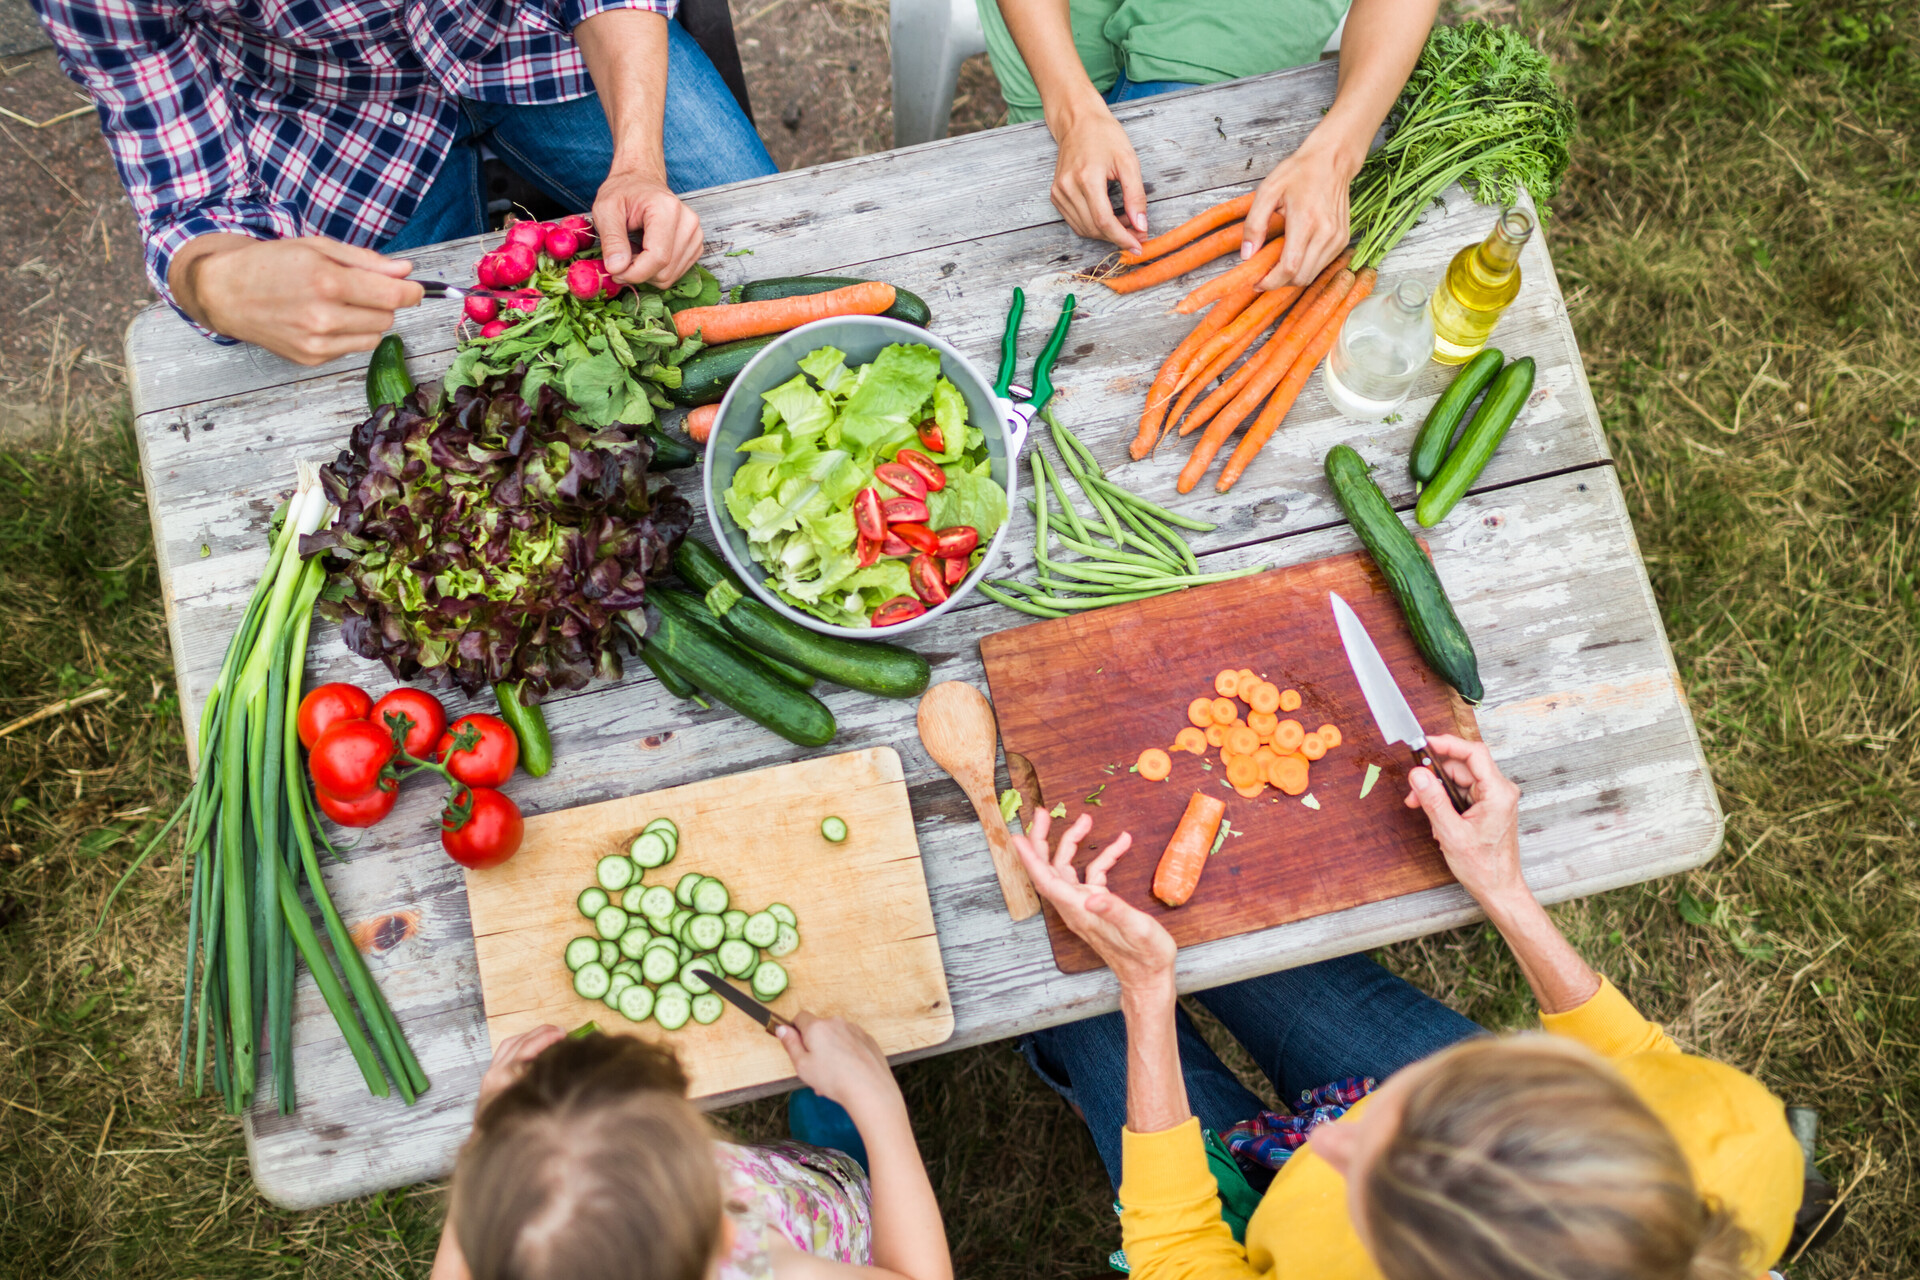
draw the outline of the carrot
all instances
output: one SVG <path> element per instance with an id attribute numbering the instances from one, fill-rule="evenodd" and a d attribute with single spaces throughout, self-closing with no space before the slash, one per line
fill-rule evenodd
<path id="1" fill-rule="evenodd" d="M 1162 366 L 1149 389 L 1136 437 L 1129 450 L 1136 461 L 1144 458 L 1162 434 L 1161 425 L 1166 407 L 1184 381 L 1187 369 L 1194 354 L 1206 344 L 1215 333 L 1235 319 L 1256 297 L 1257 291 L 1248 289 L 1221 299 L 1175 349 Z"/>
<path id="2" fill-rule="evenodd" d="M 1285 417 L 1313 372 L 1330 351 L 1348 314 L 1370 293 L 1377 279 L 1374 268 L 1364 268 L 1354 276 L 1353 285 L 1302 350 L 1289 371 L 1225 465 L 1215 487 L 1220 493 L 1230 490 Z"/>
<path id="3" fill-rule="evenodd" d="M 1210 726 L 1204 731 L 1204 735 L 1209 745 L 1215 747 L 1224 747 L 1226 729 L 1221 725 L 1216 723 Z"/>
<path id="4" fill-rule="evenodd" d="M 1288 286 L 1282 289 L 1263 292 L 1255 291 L 1256 296 L 1233 321 L 1214 334 L 1193 354 L 1180 381 L 1182 388 L 1198 381 L 1210 381 L 1267 329 L 1298 293 L 1298 287 Z M 1229 298 L 1239 298 L 1244 291 L 1236 291 Z M 1231 352 L 1224 361 L 1219 358 L 1226 352 Z"/>
<path id="5" fill-rule="evenodd" d="M 769 300 L 687 308 L 674 315 L 675 330 L 682 339 L 697 335 L 708 345 L 782 332 L 815 320 L 842 315 L 880 314 L 893 306 L 897 293 L 892 285 L 882 282 L 864 282 L 816 294 Z"/>
<path id="6" fill-rule="evenodd" d="M 1272 744 L 1277 751 L 1283 753 L 1291 753 L 1296 751 L 1303 741 L 1305 734 L 1303 727 L 1296 720 L 1288 719 L 1279 721 L 1272 735 Z"/>
<path id="7" fill-rule="evenodd" d="M 1278 706 L 1280 710 L 1291 712 L 1298 709 L 1301 704 L 1301 696 L 1296 690 L 1286 689 L 1279 693 Z"/>
<path id="8" fill-rule="evenodd" d="M 1251 756 L 1259 747 L 1258 735 L 1249 726 L 1239 725 L 1227 729 L 1226 745 L 1236 756 Z"/>
<path id="9" fill-rule="evenodd" d="M 1144 242 L 1139 253 L 1123 252 L 1119 261 L 1130 266 L 1148 262 L 1232 221 L 1244 218 L 1251 208 L 1254 192 L 1243 195 L 1210 207 L 1171 230 Z"/>
<path id="10" fill-rule="evenodd" d="M 1204 729 L 1215 723 L 1213 715 L 1213 701 L 1203 697 L 1194 699 L 1189 705 L 1188 712 L 1189 721 L 1196 727 Z"/>
<path id="11" fill-rule="evenodd" d="M 1262 781 L 1256 781 L 1252 786 L 1237 786 L 1233 789 L 1242 797 L 1248 799 L 1258 799 L 1264 791 L 1266 784 Z"/>
<path id="12" fill-rule="evenodd" d="M 1271 746 L 1263 743 L 1256 750 L 1251 757 L 1264 771 L 1271 762 L 1279 757 L 1279 753 L 1275 752 Z"/>
<path id="13" fill-rule="evenodd" d="M 1256 286 L 1276 265 L 1284 249 L 1285 237 L 1283 233 L 1269 241 L 1252 256 L 1221 275 L 1195 288 L 1177 304 L 1175 310 L 1181 314 L 1193 314 L 1223 296 L 1238 289 Z"/>
<path id="14" fill-rule="evenodd" d="M 1234 724 L 1239 718 L 1239 710 L 1237 704 L 1230 698 L 1224 696 L 1215 698 L 1212 702 L 1212 711 L 1215 723 L 1222 726 Z"/>
<path id="15" fill-rule="evenodd" d="M 1315 731 L 1329 750 L 1338 748 L 1342 742 L 1342 735 L 1336 725 L 1329 723 L 1322 725 Z"/>
<path id="16" fill-rule="evenodd" d="M 1261 767 L 1252 759 L 1251 755 L 1236 755 L 1226 767 L 1227 781 L 1236 788 L 1250 787 L 1259 783 L 1262 779 Z"/>
<path id="17" fill-rule="evenodd" d="M 1268 780 L 1287 795 L 1300 795 L 1307 789 L 1309 774 L 1308 764 L 1301 756 L 1287 754 L 1272 762 L 1268 768 Z"/>
<path id="18" fill-rule="evenodd" d="M 1172 766 L 1171 758 L 1166 751 L 1156 748 L 1147 748 L 1141 752 L 1136 763 L 1137 772 L 1141 777 L 1151 781 L 1162 781 L 1170 775 Z"/>
<path id="19" fill-rule="evenodd" d="M 1205 473 L 1227 438 L 1289 372 L 1303 347 L 1318 333 L 1322 325 L 1352 286 L 1353 274 L 1345 265 L 1348 255 L 1344 254 L 1315 280 L 1312 292 L 1282 322 L 1260 356 L 1258 370 L 1231 403 L 1210 422 L 1178 478 L 1176 486 L 1179 493 L 1189 493 Z"/>
<path id="20" fill-rule="evenodd" d="M 706 444 L 713 426 L 719 414 L 720 405 L 716 402 L 694 408 L 687 416 L 684 425 L 689 437 L 697 443 Z"/>
<path id="21" fill-rule="evenodd" d="M 1254 710 L 1247 718 L 1248 726 L 1263 739 L 1270 739 L 1277 726 L 1277 718 L 1269 711 Z"/>
<path id="22" fill-rule="evenodd" d="M 1234 400 L 1249 381 L 1260 373 L 1265 346 L 1245 361 L 1237 371 L 1204 399 L 1191 415 L 1180 421 L 1181 415 L 1196 393 L 1204 387 L 1204 383 L 1197 383 L 1189 388 L 1188 392 L 1175 406 L 1169 421 L 1178 421 L 1179 434 L 1185 436 L 1212 418 L 1221 408 Z M 1231 357 L 1225 361 L 1216 361 L 1214 368 L 1207 371 L 1223 370 L 1231 362 Z M 1268 337 L 1268 345 L 1274 339 Z"/>
<path id="23" fill-rule="evenodd" d="M 1326 752 L 1326 745 L 1316 732 L 1304 735 L 1298 752 L 1311 762 L 1323 758 Z"/>
<path id="24" fill-rule="evenodd" d="M 1117 293 L 1128 294 L 1175 278 L 1236 250 L 1242 238 L 1242 229 L 1228 225 L 1167 255 L 1125 273 L 1104 277 L 1101 282 Z M 1270 230 L 1277 230 L 1283 223 L 1281 215 L 1275 213 L 1270 223 Z"/>
<path id="25" fill-rule="evenodd" d="M 1242 669 L 1238 674 L 1238 684 L 1235 695 L 1244 701 L 1249 700 L 1253 692 L 1262 682 L 1255 673 L 1248 669 Z"/>
<path id="26" fill-rule="evenodd" d="M 1255 713 L 1271 713 L 1278 709 L 1280 702 L 1280 692 L 1271 682 L 1261 681 L 1256 686 L 1248 700 Z"/>
<path id="27" fill-rule="evenodd" d="M 1189 726 L 1181 729 L 1176 735 L 1173 749 L 1187 751 L 1196 755 L 1204 755 L 1209 745 L 1203 732 L 1197 728 Z"/>
<path id="28" fill-rule="evenodd" d="M 1188 901 L 1196 889 L 1225 812 L 1225 802 L 1197 790 L 1191 797 L 1185 811 L 1156 868 L 1152 889 L 1154 896 L 1169 906 L 1177 907 Z"/>
<path id="29" fill-rule="evenodd" d="M 1216 695 L 1229 698 L 1235 696 L 1238 680 L 1238 672 L 1233 669 L 1225 669 L 1214 676 L 1213 685 Z"/>

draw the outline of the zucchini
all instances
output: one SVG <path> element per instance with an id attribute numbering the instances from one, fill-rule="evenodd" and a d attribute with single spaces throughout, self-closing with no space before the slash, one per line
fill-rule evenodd
<path id="1" fill-rule="evenodd" d="M 538 704 L 528 704 L 521 701 L 519 684 L 503 681 L 493 687 L 502 718 L 514 733 L 518 743 L 518 763 L 530 776 L 544 777 L 552 768 L 553 752 L 551 739 L 544 715 Z"/>
<path id="2" fill-rule="evenodd" d="M 823 636 L 787 619 L 748 594 L 743 584 L 717 554 L 694 538 L 686 538 L 674 554 L 674 571 L 706 597 L 706 606 L 731 635 L 757 653 L 779 659 L 845 687 L 886 697 L 903 698 L 918 696 L 929 685 L 930 666 L 922 656 L 898 645 Z"/>
<path id="3" fill-rule="evenodd" d="M 1471 403 L 1501 369 L 1504 357 L 1499 350 L 1489 347 L 1483 349 L 1463 366 L 1430 411 L 1419 432 L 1409 457 L 1410 472 L 1417 486 L 1425 486 L 1438 473 L 1448 453 L 1457 429 Z"/>
<path id="4" fill-rule="evenodd" d="M 737 647 L 748 660 L 755 662 L 776 678 L 798 689 L 810 689 L 817 681 L 812 673 L 741 644 L 701 600 L 688 594 L 658 588 L 651 597 L 662 612 L 678 611 L 684 620 L 706 631 L 719 642 Z"/>
<path id="5" fill-rule="evenodd" d="M 1430 559 L 1410 534 L 1374 481 L 1366 464 L 1350 446 L 1337 445 L 1326 454 L 1325 474 L 1342 511 L 1380 569 L 1401 608 L 1419 650 L 1430 666 L 1470 703 L 1479 704 L 1484 692 L 1472 646 L 1452 607 Z"/>
<path id="6" fill-rule="evenodd" d="M 703 453 L 687 442 L 665 432 L 655 425 L 649 424 L 637 428 L 639 434 L 653 444 L 654 450 L 649 470 L 655 472 L 676 470 L 694 465 L 701 460 Z"/>
<path id="7" fill-rule="evenodd" d="M 371 356 L 366 374 L 366 391 L 370 411 L 377 411 L 384 405 L 401 403 L 414 391 L 414 384 L 406 365 L 403 341 L 397 333 L 390 333 L 381 339 Z"/>
<path id="8" fill-rule="evenodd" d="M 1523 357 L 1506 366 L 1491 382 L 1479 407 L 1430 484 L 1421 493 L 1414 512 L 1421 527 L 1431 527 L 1445 517 L 1487 465 L 1534 388 L 1535 365 L 1532 357 Z"/>
<path id="9" fill-rule="evenodd" d="M 811 295 L 866 282 L 864 278 L 828 276 L 795 276 L 763 279 L 736 286 L 729 293 L 729 301 L 734 303 L 772 300 Z M 883 315 L 924 328 L 931 324 L 932 316 L 927 304 L 916 295 L 895 284 L 896 298 L 894 304 Z"/>
<path id="10" fill-rule="evenodd" d="M 733 381 L 758 352 L 781 335 L 770 335 L 707 347 L 691 355 L 679 366 L 681 381 L 678 387 L 661 389 L 671 402 L 682 407 L 693 407 L 720 401 Z"/>

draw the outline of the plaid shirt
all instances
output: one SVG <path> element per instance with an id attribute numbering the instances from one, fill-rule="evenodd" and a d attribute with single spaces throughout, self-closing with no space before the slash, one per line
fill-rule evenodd
<path id="1" fill-rule="evenodd" d="M 632 8 L 673 16 L 676 0 L 124 0 L 33 0 L 68 75 L 89 93 L 142 230 L 148 278 L 168 302 L 167 275 L 172 256 L 193 237 L 222 231 L 266 239 L 318 233 L 359 246 L 378 246 L 406 225 L 450 149 L 459 119 L 458 98 L 517 104 L 558 103 L 593 92 L 583 59 L 567 33 L 582 21 L 606 10 Z"/>

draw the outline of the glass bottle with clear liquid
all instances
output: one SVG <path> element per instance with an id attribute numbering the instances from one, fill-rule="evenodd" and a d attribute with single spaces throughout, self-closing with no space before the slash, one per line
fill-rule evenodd
<path id="1" fill-rule="evenodd" d="M 1518 293 L 1522 279 L 1518 256 L 1534 229 L 1533 215 L 1523 208 L 1506 209 L 1482 244 L 1464 247 L 1452 260 L 1432 301 L 1435 336 L 1433 358 L 1443 364 L 1456 365 L 1465 362 L 1485 346 L 1502 313 Z"/>
<path id="2" fill-rule="evenodd" d="M 1378 421 L 1404 402 L 1431 354 L 1435 339 L 1426 286 L 1417 279 L 1405 278 L 1390 292 L 1376 293 L 1358 305 L 1347 318 L 1322 369 L 1322 385 L 1336 409 L 1348 417 L 1364 421 Z"/>

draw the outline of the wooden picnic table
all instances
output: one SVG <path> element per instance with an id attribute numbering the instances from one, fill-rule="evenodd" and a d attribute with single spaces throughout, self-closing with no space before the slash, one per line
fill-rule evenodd
<path id="1" fill-rule="evenodd" d="M 1497 759 L 1522 788 L 1522 845 L 1529 882 L 1550 902 L 1682 871 L 1712 856 L 1723 823 L 1542 235 L 1523 252 L 1526 285 L 1495 336 L 1501 348 L 1537 360 L 1539 395 L 1456 514 L 1428 534 L 1440 572 L 1477 649 L 1488 693 L 1478 722 Z M 1055 149 L 1039 123 L 887 152 L 697 194 L 710 265 L 724 281 L 802 273 L 862 274 L 899 283 L 929 300 L 939 333 L 991 370 L 1013 285 L 1030 295 L 1025 372 L 1062 295 L 1077 292 L 1081 310 L 1057 366 L 1058 411 L 1126 486 L 1220 527 L 1192 540 L 1207 569 L 1298 563 L 1357 547 L 1322 478 L 1324 452 L 1344 440 L 1374 462 L 1390 499 L 1404 511 L 1414 501 L 1403 461 L 1419 423 L 1451 372 L 1431 366 L 1395 423 L 1359 424 L 1336 416 L 1314 383 L 1233 491 L 1173 495 L 1183 446 L 1137 464 L 1126 461 L 1145 385 L 1192 320 L 1172 313 L 1172 287 L 1122 297 L 1073 277 L 1106 253 L 1061 223 L 1046 197 Z M 265 1196 L 284 1207 L 312 1206 L 445 1174 L 464 1135 L 489 1047 L 461 870 L 438 848 L 432 788 L 416 788 L 325 875 L 348 924 L 399 911 L 418 915 L 370 963 L 434 1084 L 415 1106 L 370 1097 L 308 975 L 301 973 L 295 1029 L 299 1108 L 283 1118 L 263 1095 L 245 1123 L 253 1176 Z M 136 319 L 126 339 L 136 421 L 185 723 L 193 726 L 265 553 L 264 528 L 301 459 L 329 460 L 365 412 L 362 357 L 305 370 L 249 346 L 215 346 L 157 306 Z M 915 704 L 838 690 L 825 695 L 841 729 L 826 753 L 891 743 L 903 757 L 957 1025 L 950 1050 L 1115 1008 L 1117 987 L 1105 971 L 1068 976 L 1056 969 L 1041 918 L 1009 921 L 979 827 L 956 785 L 926 757 L 915 734 Z M 513 797 L 532 814 L 770 765 L 807 754 L 721 706 L 704 713 L 668 695 L 635 660 L 624 677 L 546 703 L 559 763 L 545 779 L 515 778 Z M 1248 186 L 1302 141 L 1333 96 L 1335 65 L 1328 63 L 1124 105 L 1116 112 L 1138 147 L 1154 226 L 1163 229 Z M 1452 885 L 1181 951 L 1180 986 L 1197 989 L 1460 925 L 1479 916 L 1465 892 Z M 941 679 L 985 684 L 978 638 L 1029 620 L 979 597 L 912 639 Z M 1495 214 L 1455 189 L 1387 260 L 1382 274 L 1416 273 L 1433 282 L 1455 249 L 1483 236 Z M 435 376 L 450 360 L 457 303 L 429 303 L 400 319 L 416 377 Z M 345 651 L 333 626 L 316 628 L 307 676 L 385 686 L 385 672 Z M 477 241 L 419 251 L 422 277 L 469 280 Z M 1010 538 L 1017 572 L 1030 568 L 1032 521 L 1019 509 Z M 695 472 L 680 483 L 700 510 Z"/>

